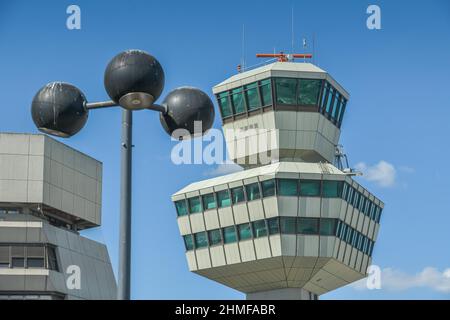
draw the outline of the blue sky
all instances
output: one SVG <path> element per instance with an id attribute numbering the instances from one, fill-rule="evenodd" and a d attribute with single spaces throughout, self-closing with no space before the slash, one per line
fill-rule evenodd
<path id="1" fill-rule="evenodd" d="M 167 74 L 164 94 L 181 85 L 197 86 L 210 94 L 212 86 L 234 74 L 242 56 L 241 31 L 244 23 L 246 32 L 245 47 L 247 66 L 260 62 L 253 55 L 259 52 L 289 51 L 291 47 L 291 9 L 293 5 L 296 51 L 300 51 L 301 37 L 316 38 L 316 63 L 328 72 L 349 91 L 351 96 L 343 126 L 341 138 L 353 166 L 358 165 L 370 173 L 361 182 L 386 203 L 373 262 L 383 268 L 393 268 L 382 290 L 368 290 L 346 287 L 325 295 L 322 299 L 384 299 L 421 298 L 450 299 L 450 288 L 436 285 L 448 280 L 443 273 L 450 265 L 450 196 L 449 175 L 444 163 L 449 160 L 448 133 L 450 114 L 450 2 L 443 0 L 422 2 L 398 1 L 282 1 L 273 2 L 251 1 L 38 1 L 0 1 L 0 80 L 1 104 L 0 131 L 19 132 L 37 132 L 31 119 L 30 104 L 35 92 L 47 82 L 61 80 L 72 83 L 84 91 L 90 102 L 107 99 L 103 84 L 103 72 L 109 60 L 120 51 L 131 48 L 143 49 L 156 56 Z M 132 297 L 138 299 L 241 299 L 243 294 L 188 272 L 184 252 L 170 195 L 190 182 L 206 178 L 211 168 L 205 165 L 175 166 L 170 161 L 170 151 L 174 144 L 162 129 L 156 113 L 142 111 L 135 114 L 133 221 L 133 238 Z M 107 244 L 113 264 L 116 269 L 118 236 L 120 109 L 92 111 L 87 125 L 79 134 L 64 142 L 104 162 L 103 226 L 84 234 Z M 70 31 L 66 27 L 66 7 L 74 3 L 81 7 L 82 29 Z M 382 30 L 368 30 L 366 9 L 370 3 L 381 6 Z M 435 268 L 435 272 L 418 274 L 428 267 Z M 220 128 L 220 120 L 217 116 L 214 127 Z"/>

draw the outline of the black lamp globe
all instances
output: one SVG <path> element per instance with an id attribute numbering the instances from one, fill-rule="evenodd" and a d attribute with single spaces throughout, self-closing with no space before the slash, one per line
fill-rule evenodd
<path id="1" fill-rule="evenodd" d="M 165 78 L 163 69 L 159 62 L 151 55 L 141 50 L 128 50 L 117 55 L 112 59 L 105 70 L 104 79 L 104 86 L 110 98 L 119 105 L 130 110 L 136 110 L 148 108 L 157 100 L 163 91 Z"/>
<path id="2" fill-rule="evenodd" d="M 182 140 L 200 136 L 212 127 L 215 115 L 214 107 L 212 102 L 208 95 L 199 89 L 191 87 L 180 87 L 170 92 L 162 103 L 162 105 L 166 107 L 166 113 L 160 113 L 160 121 L 165 131 L 175 139 Z M 201 132 L 195 132 L 195 121 L 201 121 Z M 183 130 L 175 131 L 178 129 L 185 129 Z"/>
<path id="3" fill-rule="evenodd" d="M 66 138 L 72 136 L 80 131 L 84 126 L 88 118 L 88 111 L 86 107 L 87 100 L 82 92 L 76 87 L 70 84 L 61 82 L 52 82 L 40 89 L 36 94 L 33 99 L 31 108 L 32 118 L 37 128 L 41 131 L 52 135 Z"/>

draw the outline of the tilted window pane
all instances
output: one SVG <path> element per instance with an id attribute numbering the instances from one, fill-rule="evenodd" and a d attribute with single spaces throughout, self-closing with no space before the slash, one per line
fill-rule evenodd
<path id="1" fill-rule="evenodd" d="M 231 201 L 228 190 L 223 190 L 218 192 L 217 193 L 217 199 L 219 208 L 223 207 L 227 207 L 231 205 Z"/>
<path id="2" fill-rule="evenodd" d="M 232 108 L 230 102 L 228 94 L 228 92 L 224 92 L 224 93 L 219 94 L 219 98 L 218 98 L 221 111 L 222 115 L 223 118 L 231 116 L 233 112 L 232 113 Z"/>
<path id="3" fill-rule="evenodd" d="M 193 250 L 194 248 L 193 240 L 192 235 L 184 235 L 183 237 L 185 245 L 186 250 Z"/>
<path id="4" fill-rule="evenodd" d="M 213 209 L 217 207 L 215 197 L 213 193 L 211 193 L 202 196 L 203 202 L 203 206 L 204 210 Z"/>
<path id="5" fill-rule="evenodd" d="M 237 241 L 237 237 L 235 228 L 234 226 L 230 226 L 223 229 L 224 237 L 224 242 L 225 244 L 232 243 Z"/>
<path id="6" fill-rule="evenodd" d="M 57 257 L 55 248 L 50 246 L 46 246 L 48 265 L 48 269 L 57 271 L 59 270 L 58 265 Z"/>
<path id="7" fill-rule="evenodd" d="M 333 100 L 333 90 L 335 90 L 330 88 L 328 92 L 326 106 L 325 112 L 328 114 L 330 114 Z"/>
<path id="8" fill-rule="evenodd" d="M 323 112 L 326 106 L 327 99 L 330 88 L 328 83 L 326 81 L 324 88 L 323 87 L 323 92 L 321 102 L 320 111 Z"/>
<path id="9" fill-rule="evenodd" d="M 251 224 L 253 224 L 253 233 L 256 239 L 257 238 L 262 237 L 267 235 L 268 234 L 265 220 L 257 220 L 259 221 L 255 221 Z"/>
<path id="10" fill-rule="evenodd" d="M 352 240 L 354 230 L 352 228 L 348 227 L 347 230 L 347 232 L 345 241 L 349 244 L 351 243 L 351 238 Z"/>
<path id="11" fill-rule="evenodd" d="M 281 217 L 280 220 L 281 229 L 281 233 L 286 234 L 295 234 L 296 232 L 296 219 L 298 218 L 292 217 Z"/>
<path id="12" fill-rule="evenodd" d="M 353 204 L 352 202 L 353 207 L 357 208 L 357 207 L 359 200 L 359 195 L 360 197 L 359 191 L 358 193 L 355 189 L 353 200 Z"/>
<path id="13" fill-rule="evenodd" d="M 376 217 L 375 220 L 378 224 L 380 221 L 381 215 L 381 211 L 382 211 L 380 207 L 377 207 L 376 213 Z"/>
<path id="14" fill-rule="evenodd" d="M 342 192 L 343 182 L 341 181 L 328 181 L 324 180 L 323 183 L 323 192 L 322 190 L 323 197 L 328 198 L 337 197 L 341 197 Z"/>
<path id="15" fill-rule="evenodd" d="M 344 100 L 342 104 L 339 117 L 338 121 L 338 125 L 340 126 L 342 122 L 343 117 L 345 112 L 347 102 L 344 98 Z"/>
<path id="16" fill-rule="evenodd" d="M 273 178 L 272 180 L 268 180 L 261 182 L 262 189 L 263 193 L 263 197 L 275 196 L 275 182 Z"/>
<path id="17" fill-rule="evenodd" d="M 178 217 L 179 216 L 184 216 L 188 214 L 188 212 L 186 202 L 185 200 L 179 200 L 181 201 L 176 201 L 175 204 Z"/>
<path id="18" fill-rule="evenodd" d="M 315 218 L 299 218 L 297 229 L 297 232 L 301 234 L 318 234 L 318 229 L 319 219 Z"/>
<path id="19" fill-rule="evenodd" d="M 336 116 L 336 120 L 339 121 L 341 114 L 343 110 L 344 104 L 344 99 L 341 94 L 341 99 L 339 103 L 339 105 L 338 112 Z"/>
<path id="20" fill-rule="evenodd" d="M 350 185 L 349 188 L 347 195 L 346 201 L 349 203 L 353 202 L 352 201 L 353 194 L 354 190 Z"/>
<path id="21" fill-rule="evenodd" d="M 325 218 L 321 218 L 323 219 L 320 219 L 320 235 L 329 236 L 334 235 L 335 233 L 336 223 L 336 219 Z"/>
<path id="22" fill-rule="evenodd" d="M 250 223 L 245 223 L 237 226 L 239 234 L 239 238 L 240 240 L 244 240 L 251 239 L 252 237 Z"/>
<path id="23" fill-rule="evenodd" d="M 245 91 L 247 101 L 248 109 L 250 110 L 254 110 L 260 107 L 261 107 L 261 105 L 258 90 L 257 83 L 253 83 L 245 86 L 246 92 Z"/>
<path id="24" fill-rule="evenodd" d="M 297 79 L 291 78 L 276 78 L 275 80 L 276 84 L 276 88 L 277 102 L 279 104 L 296 105 L 296 99 Z"/>
<path id="25" fill-rule="evenodd" d="M 245 108 L 243 96 L 242 88 L 239 88 L 232 90 L 232 100 L 235 114 L 237 114 L 242 113 L 246 111 Z"/>
<path id="26" fill-rule="evenodd" d="M 189 212 L 192 213 L 197 213 L 201 211 L 202 211 L 201 203 L 200 201 L 200 197 L 194 197 L 188 199 L 189 207 Z"/>
<path id="27" fill-rule="evenodd" d="M 243 187 L 237 187 L 231 189 L 232 200 L 233 204 L 239 203 L 240 202 L 245 201 L 244 192 Z"/>
<path id="28" fill-rule="evenodd" d="M 267 220 L 269 234 L 271 235 L 280 233 L 279 223 L 279 219 L 277 216 L 276 218 L 272 218 Z"/>
<path id="29" fill-rule="evenodd" d="M 221 244 L 222 242 L 221 232 L 220 229 L 214 229 L 216 230 L 211 230 L 208 232 L 209 236 L 209 242 L 211 246 L 214 245 Z"/>
<path id="30" fill-rule="evenodd" d="M 270 79 L 266 79 L 266 80 L 261 81 L 261 85 L 260 87 L 262 99 L 262 104 L 263 106 L 272 105 L 272 94 L 271 81 Z"/>
<path id="31" fill-rule="evenodd" d="M 336 120 L 337 118 L 337 112 L 340 105 L 340 96 L 339 92 L 336 91 L 335 94 L 332 113 L 332 118 Z"/>
<path id="32" fill-rule="evenodd" d="M 258 183 L 251 183 L 253 184 L 246 185 L 247 200 L 250 201 L 255 200 L 260 198 L 260 194 L 259 185 Z"/>
<path id="33" fill-rule="evenodd" d="M 366 200 L 364 196 L 363 195 L 360 197 L 359 210 L 362 211 L 363 211 L 365 203 L 365 199 Z"/>
<path id="34" fill-rule="evenodd" d="M 294 179 L 278 179 L 279 191 L 279 195 L 284 196 L 298 196 L 298 180 Z"/>
<path id="35" fill-rule="evenodd" d="M 320 196 L 321 185 L 321 181 L 319 180 L 300 180 L 300 196 Z"/>
<path id="36" fill-rule="evenodd" d="M 354 231 L 351 243 L 352 246 L 356 247 L 357 243 L 358 235 L 359 233 L 356 231 Z"/>
<path id="37" fill-rule="evenodd" d="M 299 81 L 299 87 L 300 85 L 299 91 L 298 104 L 301 105 L 317 105 L 318 103 L 319 94 L 321 86 L 321 80 L 301 79 Z"/>
<path id="38" fill-rule="evenodd" d="M 194 233 L 195 244 L 196 248 L 203 248 L 208 246 L 208 243 L 207 236 L 206 232 L 200 232 L 195 234 Z"/>

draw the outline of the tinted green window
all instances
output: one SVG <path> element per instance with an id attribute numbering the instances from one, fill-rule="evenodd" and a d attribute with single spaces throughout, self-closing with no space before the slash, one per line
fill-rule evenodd
<path id="1" fill-rule="evenodd" d="M 322 193 L 323 197 L 327 198 L 336 197 L 341 197 L 343 185 L 343 181 L 323 181 L 323 189 Z"/>
<path id="2" fill-rule="evenodd" d="M 348 189 L 347 196 L 345 200 L 349 203 L 351 203 L 353 195 L 354 190 L 349 184 Z"/>
<path id="3" fill-rule="evenodd" d="M 223 229 L 224 238 L 224 242 L 225 244 L 232 243 L 237 241 L 237 237 L 235 228 L 234 226 L 230 226 Z"/>
<path id="4" fill-rule="evenodd" d="M 378 224 L 380 221 L 381 217 L 381 213 L 382 209 L 379 207 L 377 207 L 375 220 Z"/>
<path id="5" fill-rule="evenodd" d="M 203 200 L 203 206 L 204 210 L 213 209 L 217 207 L 215 197 L 213 193 L 211 193 L 202 196 Z"/>
<path id="6" fill-rule="evenodd" d="M 331 109 L 333 100 L 333 89 L 330 87 L 328 91 L 326 106 L 326 108 L 325 112 L 328 114 L 330 114 Z"/>
<path id="7" fill-rule="evenodd" d="M 194 248 L 193 240 L 192 235 L 185 235 L 184 237 L 183 235 L 186 250 L 193 250 Z"/>
<path id="8" fill-rule="evenodd" d="M 318 105 L 318 101 L 321 85 L 321 80 L 301 79 L 299 81 L 299 86 L 300 86 L 299 90 L 298 103 L 300 105 Z"/>
<path id="9" fill-rule="evenodd" d="M 318 225 L 319 219 L 313 218 L 299 218 L 299 222 L 297 228 L 297 232 L 301 234 L 318 234 Z"/>
<path id="10" fill-rule="evenodd" d="M 337 112 L 340 105 L 340 94 L 336 91 L 333 105 L 332 116 L 333 119 L 337 119 Z"/>
<path id="11" fill-rule="evenodd" d="M 258 183 L 251 183 L 253 184 L 246 185 L 247 200 L 250 201 L 255 200 L 260 198 L 260 194 L 259 185 Z"/>
<path id="12" fill-rule="evenodd" d="M 270 235 L 276 234 L 280 233 L 279 224 L 279 219 L 277 216 L 276 218 L 272 218 L 267 220 L 268 230 Z"/>
<path id="13" fill-rule="evenodd" d="M 245 92 L 247 104 L 249 110 L 253 110 L 259 108 L 261 105 L 258 90 L 257 83 L 253 83 L 245 86 L 246 91 Z"/>
<path id="14" fill-rule="evenodd" d="M 267 235 L 268 234 L 265 220 L 260 220 L 252 222 L 253 228 L 253 233 L 256 239 L 257 238 L 262 237 Z"/>
<path id="15" fill-rule="evenodd" d="M 325 83 L 325 85 L 323 89 L 323 92 L 321 102 L 320 110 L 321 112 L 325 109 L 326 105 L 326 102 L 329 90 L 329 86 L 328 83 Z"/>
<path id="16" fill-rule="evenodd" d="M 278 179 L 278 185 L 279 195 L 286 196 L 298 196 L 298 180 L 294 179 Z"/>
<path id="17" fill-rule="evenodd" d="M 227 207 L 231 205 L 231 201 L 228 190 L 224 190 L 217 192 L 217 196 L 218 206 L 219 208 L 223 207 Z"/>
<path id="18" fill-rule="evenodd" d="M 189 207 L 189 212 L 192 213 L 196 213 L 201 211 L 202 209 L 200 199 L 200 197 L 194 197 L 188 199 Z"/>
<path id="19" fill-rule="evenodd" d="M 214 229 L 216 230 L 212 230 L 208 231 L 209 242 L 211 246 L 219 244 L 223 243 L 222 242 L 221 232 L 220 229 Z"/>
<path id="20" fill-rule="evenodd" d="M 232 89 L 232 100 L 234 109 L 234 113 L 237 114 L 245 112 L 245 108 L 243 96 L 242 88 Z"/>
<path id="21" fill-rule="evenodd" d="M 181 201 L 176 201 L 175 204 L 178 217 L 179 216 L 184 216 L 188 214 L 188 212 L 186 202 L 185 200 L 179 200 Z"/>
<path id="22" fill-rule="evenodd" d="M 360 196 L 359 191 L 358 193 L 355 189 L 354 193 L 352 205 L 353 207 L 357 208 L 357 205 L 359 201 L 359 194 Z"/>
<path id="23" fill-rule="evenodd" d="M 269 79 L 267 79 L 260 82 L 260 87 L 262 100 L 262 104 L 263 106 L 272 105 L 272 97 L 271 80 Z"/>
<path id="24" fill-rule="evenodd" d="M 336 118 L 334 118 L 338 121 L 339 121 L 341 112 L 342 112 L 343 104 L 343 99 L 344 99 L 341 94 L 341 99 L 339 103 L 338 113 L 336 114 Z"/>
<path id="25" fill-rule="evenodd" d="M 319 180 L 300 180 L 300 195 L 303 196 L 320 196 L 321 185 L 321 181 Z"/>
<path id="26" fill-rule="evenodd" d="M 244 192 L 243 187 L 237 187 L 232 189 L 231 190 L 232 200 L 233 204 L 239 203 L 240 202 L 245 201 Z"/>
<path id="27" fill-rule="evenodd" d="M 203 248 L 208 246 L 207 236 L 206 232 L 201 232 L 194 234 L 195 246 L 197 248 Z"/>
<path id="28" fill-rule="evenodd" d="M 340 112 L 340 114 L 338 119 L 338 123 L 339 127 L 341 125 L 344 114 L 346 107 L 347 102 L 344 98 L 344 100 L 341 107 Z"/>
<path id="29" fill-rule="evenodd" d="M 251 239 L 252 237 L 251 228 L 249 223 L 245 223 L 237 226 L 239 235 L 239 240 L 244 240 Z"/>
<path id="30" fill-rule="evenodd" d="M 228 117 L 232 115 L 232 109 L 229 98 L 228 93 L 229 92 L 224 92 L 219 94 L 219 104 L 223 118 Z"/>
<path id="31" fill-rule="evenodd" d="M 293 217 L 281 217 L 280 219 L 281 233 L 286 234 L 295 234 L 296 232 L 296 222 L 297 218 Z"/>
<path id="32" fill-rule="evenodd" d="M 320 220 L 320 235 L 329 236 L 334 235 L 335 233 L 336 219 L 323 218 L 321 219 Z"/>
<path id="33" fill-rule="evenodd" d="M 268 180 L 261 182 L 263 197 L 275 196 L 275 181 L 273 178 L 272 180 Z"/>
<path id="34" fill-rule="evenodd" d="M 296 101 L 297 79 L 289 78 L 277 78 L 275 79 L 276 87 L 277 103 L 280 104 L 295 105 Z"/>
<path id="35" fill-rule="evenodd" d="M 352 240 L 354 230 L 351 228 L 347 226 L 346 238 L 345 240 L 349 245 L 351 242 L 351 238 Z"/>

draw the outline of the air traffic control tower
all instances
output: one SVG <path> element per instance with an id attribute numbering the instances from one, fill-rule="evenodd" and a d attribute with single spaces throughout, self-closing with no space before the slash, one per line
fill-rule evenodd
<path id="1" fill-rule="evenodd" d="M 349 96 L 348 92 L 324 70 L 310 63 L 296 63 L 281 53 L 277 62 L 236 74 L 213 88 L 221 114 L 229 158 L 243 167 L 243 171 L 193 183 L 174 194 L 172 198 L 175 204 L 179 229 L 186 248 L 186 257 L 190 271 L 245 293 L 248 299 L 316 299 L 321 295 L 365 277 L 379 229 L 380 218 L 384 204 L 365 188 L 352 179 L 353 171 L 333 165 Z"/>

